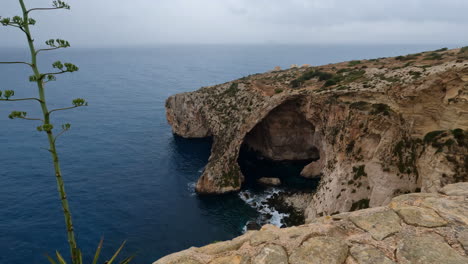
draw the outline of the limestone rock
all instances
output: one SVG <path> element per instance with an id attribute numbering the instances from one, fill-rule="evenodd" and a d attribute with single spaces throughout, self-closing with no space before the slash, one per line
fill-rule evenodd
<path id="1" fill-rule="evenodd" d="M 464 182 L 466 183 L 451 184 L 447 185 L 440 190 L 441 193 L 452 196 L 468 196 L 468 182 Z"/>
<path id="2" fill-rule="evenodd" d="M 428 227 L 437 227 L 446 225 L 447 221 L 440 217 L 435 211 L 430 209 L 413 206 L 407 206 L 403 207 L 396 208 L 396 212 L 402 217 L 403 221 L 408 224 L 421 226 Z"/>
<path id="3" fill-rule="evenodd" d="M 231 251 L 236 250 L 242 246 L 242 244 L 248 241 L 248 237 L 243 236 L 238 238 L 231 241 L 218 242 L 196 249 L 196 251 L 203 253 L 212 255 L 228 251 Z"/>
<path id="4" fill-rule="evenodd" d="M 424 236 L 414 237 L 410 236 L 402 241 L 397 250 L 397 258 L 400 264 L 438 264 L 442 263 L 447 264 L 464 264 L 468 263 L 468 258 L 459 254 L 459 253 L 448 245 L 443 239 L 443 238 L 437 235 L 422 235 Z"/>
<path id="5" fill-rule="evenodd" d="M 309 224 L 282 229 L 272 225 L 264 225 L 260 231 L 251 231 L 230 241 L 215 243 L 199 248 L 191 248 L 162 258 L 153 264 L 221 264 L 225 263 L 250 264 L 282 264 L 309 263 L 334 264 L 390 264 L 394 263 L 409 264 L 455 264 L 468 263 L 468 223 L 464 221 L 467 198 L 459 195 L 446 195 L 434 193 L 413 193 L 394 198 L 388 206 L 374 208 L 318 218 Z M 458 183 L 454 188 L 466 189 L 466 184 Z M 404 224 L 405 220 L 409 225 Z"/>
<path id="6" fill-rule="evenodd" d="M 185 251 L 178 253 L 167 256 L 155 262 L 154 264 L 203 264 L 203 263 L 197 260 L 188 253 L 190 251 Z"/>
<path id="7" fill-rule="evenodd" d="M 258 183 L 259 183 L 266 186 L 277 186 L 281 185 L 281 180 L 278 178 L 271 178 L 263 177 L 259 179 L 258 178 Z"/>
<path id="8" fill-rule="evenodd" d="M 244 264 L 245 262 L 245 258 L 241 256 L 236 255 L 234 256 L 230 256 L 217 258 L 210 262 L 210 264 Z"/>
<path id="9" fill-rule="evenodd" d="M 313 237 L 303 243 L 300 247 L 293 251 L 289 259 L 290 264 L 342 264 L 346 260 L 348 251 L 348 245 L 341 240 L 336 238 L 326 237 Z"/>
<path id="10" fill-rule="evenodd" d="M 363 245 L 356 245 L 351 247 L 350 252 L 351 256 L 356 260 L 358 264 L 394 264 L 395 262 L 390 259 L 384 253 L 377 249 L 371 246 Z"/>
<path id="11" fill-rule="evenodd" d="M 253 259 L 252 264 L 288 264 L 288 257 L 286 252 L 282 246 L 271 244 L 264 247 L 257 256 Z"/>
<path id="12" fill-rule="evenodd" d="M 441 216 L 448 220 L 463 223 L 468 226 L 468 204 L 465 197 L 456 196 L 449 198 L 440 198 L 430 197 L 423 200 L 421 204 L 423 206 L 431 208 L 438 212 Z"/>
<path id="13" fill-rule="evenodd" d="M 468 255 L 468 227 L 465 227 L 461 229 L 462 230 L 458 232 L 456 236 L 457 236 L 457 239 L 465 250 L 465 251 Z"/>
<path id="14" fill-rule="evenodd" d="M 256 246 L 262 244 L 262 243 L 271 242 L 278 238 L 278 234 L 274 233 L 276 232 L 268 231 L 259 231 L 255 233 L 254 233 L 251 238 L 250 241 L 251 245 Z"/>
<path id="15" fill-rule="evenodd" d="M 317 217 L 388 204 L 393 197 L 410 192 L 439 192 L 445 185 L 468 181 L 467 161 L 468 149 L 468 87 L 467 83 L 468 67 L 465 59 L 459 59 L 458 50 L 441 51 L 442 59 L 436 61 L 424 59 L 431 53 L 424 53 L 412 58 L 414 67 L 399 58 L 379 59 L 378 64 L 373 60 L 363 60 L 358 68 L 350 68 L 348 63 L 340 63 L 315 67 L 303 67 L 253 75 L 230 82 L 202 88 L 194 92 L 178 94 L 166 99 L 167 120 L 171 125 L 174 133 L 183 137 L 214 137 L 211 156 L 196 186 L 197 193 L 216 194 L 239 191 L 245 179 L 237 162 L 241 146 L 246 145 L 268 158 L 275 160 L 291 160 L 304 159 L 312 161 L 301 170 L 304 177 L 314 177 L 321 175 L 321 182 L 306 211 L 307 220 L 312 221 Z M 316 77 L 312 71 L 325 73 L 340 80 L 336 85 Z"/>
<path id="16" fill-rule="evenodd" d="M 400 231 L 401 230 L 400 219 L 396 213 L 390 209 L 379 210 L 369 209 L 357 213 L 350 216 L 350 220 L 359 227 L 365 230 L 371 234 L 374 239 L 378 240 L 382 240 L 391 235 Z"/>

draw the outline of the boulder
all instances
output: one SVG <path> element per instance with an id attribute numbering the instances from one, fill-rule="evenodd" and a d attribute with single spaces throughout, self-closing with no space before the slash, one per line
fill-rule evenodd
<path id="1" fill-rule="evenodd" d="M 258 180 L 257 182 L 262 185 L 269 186 L 277 186 L 281 185 L 281 180 L 279 178 L 275 178 L 263 177 L 259 179 Z"/>

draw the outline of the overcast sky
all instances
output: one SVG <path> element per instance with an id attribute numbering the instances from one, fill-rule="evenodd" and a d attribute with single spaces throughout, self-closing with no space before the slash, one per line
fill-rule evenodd
<path id="1" fill-rule="evenodd" d="M 36 39 L 42 41 L 46 39 L 58 37 L 64 38 L 77 46 L 93 46 L 126 45 L 211 43 L 216 44 L 247 43 L 268 43 L 285 44 L 326 43 L 346 44 L 350 43 L 367 44 L 468 44 L 468 0 L 68 0 L 72 7 L 70 11 L 63 10 L 39 12 L 31 14 L 39 23 L 33 28 Z M 23 35 L 11 28 L 0 27 L 0 45 L 13 46 L 23 41 Z M 17 0 L 0 0 L 0 16 L 10 16 L 19 14 L 19 5 Z M 51 0 L 24 0 L 29 7 L 50 7 Z"/>

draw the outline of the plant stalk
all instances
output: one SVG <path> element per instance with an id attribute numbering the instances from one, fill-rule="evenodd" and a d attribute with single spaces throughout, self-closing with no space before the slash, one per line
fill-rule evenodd
<path id="1" fill-rule="evenodd" d="M 53 161 L 57 185 L 58 190 L 64 215 L 72 261 L 73 264 L 79 264 L 80 254 L 76 241 L 74 231 L 72 220 L 72 217 L 68 201 L 61 172 L 59 159 L 52 130 L 46 131 L 50 149 L 49 150 Z M 41 107 L 44 119 L 43 125 L 50 125 L 50 113 L 47 106 L 43 81 L 37 64 L 37 54 L 31 34 L 28 22 L 28 13 L 23 0 L 19 0 L 23 14 L 23 19 L 24 23 L 23 28 L 27 38 L 31 55 L 31 65 L 36 79 Z"/>

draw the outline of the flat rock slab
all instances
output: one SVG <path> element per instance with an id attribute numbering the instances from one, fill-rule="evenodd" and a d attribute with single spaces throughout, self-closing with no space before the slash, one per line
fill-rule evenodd
<path id="1" fill-rule="evenodd" d="M 214 261 L 208 262 L 211 264 L 247 264 L 249 260 L 241 256 L 239 256 L 235 255 L 237 256 L 232 256 L 222 257 L 212 260 Z"/>
<path id="2" fill-rule="evenodd" d="M 383 252 L 379 250 L 374 247 L 366 245 L 356 245 L 351 248 L 350 252 L 352 256 L 357 262 L 359 264 L 394 264 L 396 263 L 386 256 Z"/>
<path id="3" fill-rule="evenodd" d="M 420 206 L 428 207 L 433 209 L 438 212 L 441 216 L 450 221 L 462 223 L 465 225 L 468 225 L 468 200 L 464 197 L 460 197 L 440 198 L 436 198 L 431 197 L 424 199 Z"/>
<path id="4" fill-rule="evenodd" d="M 468 196 L 468 182 L 462 182 L 464 183 L 450 184 L 445 186 L 439 191 L 442 193 L 451 196 Z"/>
<path id="5" fill-rule="evenodd" d="M 250 240 L 250 244 L 253 246 L 257 246 L 263 243 L 264 243 L 276 240 L 279 236 L 278 234 L 273 232 L 274 231 L 268 231 L 264 230 L 266 231 L 259 231 L 252 235 L 251 239 Z"/>
<path id="6" fill-rule="evenodd" d="M 281 228 L 271 225 L 264 225 L 260 231 L 250 231 L 241 236 L 229 241 L 215 243 L 199 248 L 194 247 L 162 258 L 153 264 L 346 264 L 468 264 L 468 197 L 461 195 L 448 195 L 433 193 L 415 193 L 393 198 L 389 206 L 372 208 L 341 214 L 337 216 L 324 216 L 309 224 L 290 228 Z"/>
<path id="7" fill-rule="evenodd" d="M 358 213 L 351 215 L 349 219 L 357 226 L 361 228 L 370 233 L 373 238 L 377 240 L 382 240 L 391 235 L 400 231 L 401 230 L 400 219 L 396 213 L 392 210 L 388 209 L 376 212 L 372 209 L 368 209 Z"/>
<path id="8" fill-rule="evenodd" d="M 298 248 L 294 250 L 289 259 L 289 264 L 342 264 L 346 260 L 348 251 L 348 247 L 346 243 L 341 239 L 330 237 L 315 237 L 311 238 L 305 242 Z"/>
<path id="9" fill-rule="evenodd" d="M 264 247 L 257 256 L 253 259 L 252 264 L 288 264 L 288 258 L 287 254 L 285 250 L 282 246 L 276 245 L 271 244 Z"/>
<path id="10" fill-rule="evenodd" d="M 435 211 L 431 209 L 418 207 L 414 206 L 404 206 L 395 208 L 394 209 L 402 218 L 404 222 L 411 225 L 427 227 L 436 227 L 445 226 L 448 222 L 439 216 Z"/>
<path id="11" fill-rule="evenodd" d="M 200 248 L 194 249 L 197 251 L 201 253 L 203 253 L 211 255 L 217 254 L 228 251 L 233 251 L 238 249 L 249 239 L 246 237 L 241 237 L 230 241 L 218 242 L 210 244 L 206 246 Z"/>
<path id="12" fill-rule="evenodd" d="M 459 254 L 456 250 L 452 248 L 438 235 L 430 234 L 417 237 L 411 236 L 404 239 L 397 248 L 397 258 L 399 263 L 406 264 L 468 264 L 468 258 Z"/>

